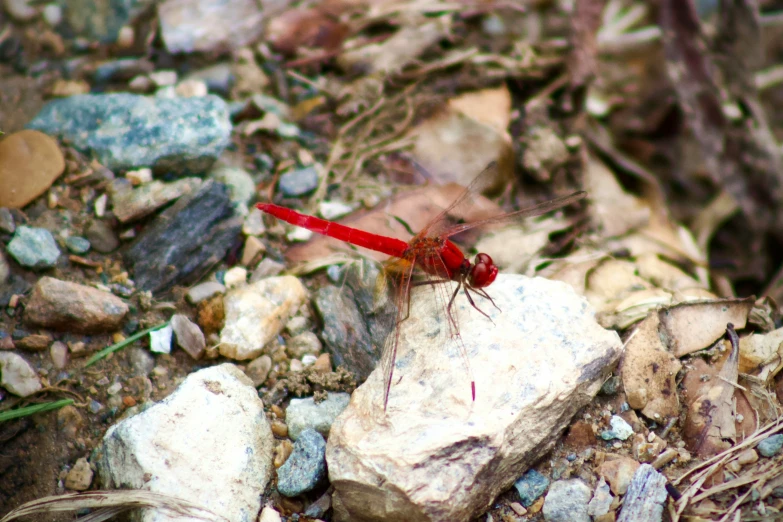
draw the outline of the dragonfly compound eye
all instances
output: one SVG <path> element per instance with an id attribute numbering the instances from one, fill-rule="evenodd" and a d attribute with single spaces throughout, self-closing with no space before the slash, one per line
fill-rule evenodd
<path id="1" fill-rule="evenodd" d="M 499 270 L 494 264 L 490 256 L 483 253 L 481 253 L 476 256 L 474 264 L 470 274 L 469 282 L 471 286 L 479 288 L 489 286 L 495 279 Z"/>

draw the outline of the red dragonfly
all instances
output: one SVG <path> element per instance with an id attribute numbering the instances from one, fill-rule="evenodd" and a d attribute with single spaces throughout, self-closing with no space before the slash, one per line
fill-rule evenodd
<path id="1" fill-rule="evenodd" d="M 458 283 L 448 301 L 446 312 L 452 337 L 460 341 L 458 321 L 451 308 L 461 288 L 471 306 L 488 318 L 490 317 L 476 305 L 472 293 L 494 303 L 484 289 L 494 281 L 498 273 L 498 268 L 488 254 L 478 253 L 472 263 L 450 237 L 476 227 L 541 215 L 568 205 L 584 198 L 587 192 L 580 191 L 527 208 L 468 223 L 450 225 L 446 217 L 467 201 L 492 179 L 492 173 L 496 167 L 493 162 L 465 189 L 463 193 L 408 242 L 395 238 L 372 233 L 304 214 L 270 203 L 259 203 L 255 207 L 293 225 L 361 247 L 367 248 L 396 258 L 385 265 L 386 272 L 398 274 L 396 306 L 397 310 L 395 332 L 389 336 L 383 351 L 381 364 L 384 371 L 384 411 L 387 406 L 391 387 L 400 329 L 399 325 L 407 318 L 410 310 L 410 286 L 423 285 L 437 285 L 451 281 Z M 415 268 L 427 276 L 435 276 L 424 281 L 412 282 Z M 471 395 L 475 402 L 475 383 L 471 377 Z M 461 346 L 463 356 L 467 362 L 466 350 Z"/>

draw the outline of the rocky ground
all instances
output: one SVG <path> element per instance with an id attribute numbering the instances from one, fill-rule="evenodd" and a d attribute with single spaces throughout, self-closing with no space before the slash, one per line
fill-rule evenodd
<path id="1" fill-rule="evenodd" d="M 548 521 L 773 520 L 783 517 L 783 474 L 781 273 L 779 103 L 783 19 L 778 2 L 588 0 L 508 3 L 335 1 L 293 4 L 268 0 L 1 1 L 0 6 L 0 469 L 0 515 L 70 520 L 71 514 L 141 512 L 144 520 L 318 520 Z M 454 302 L 455 325 L 443 311 L 451 293 L 444 285 L 414 287 L 409 317 L 390 338 L 396 315 L 377 262 L 386 257 L 273 220 L 253 206 L 268 201 L 402 240 L 427 226 L 492 161 L 483 191 L 446 217 L 470 222 L 583 189 L 588 198 L 540 218 L 472 229 L 453 237 L 468 252 L 489 252 L 502 271 L 475 309 L 461 293 Z M 380 359 L 388 339 L 398 340 L 389 404 Z"/>

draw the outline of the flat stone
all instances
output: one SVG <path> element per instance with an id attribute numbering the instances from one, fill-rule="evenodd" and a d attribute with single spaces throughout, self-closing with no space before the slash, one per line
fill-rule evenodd
<path id="1" fill-rule="evenodd" d="M 58 369 L 63 369 L 67 366 L 68 360 L 68 349 L 66 344 L 60 341 L 55 341 L 50 347 L 50 356 L 54 365 Z"/>
<path id="2" fill-rule="evenodd" d="M 260 399 L 250 380 L 234 365 L 222 364 L 190 374 L 174 393 L 135 416 L 123 420 L 108 429 L 96 460 L 102 487 L 112 489 L 122 488 L 140 489 L 171 496 L 195 503 L 234 522 L 254 522 L 261 508 L 261 492 L 272 478 L 274 439 Z M 139 519 L 148 522 L 164 520 L 157 509 L 143 509 Z M 185 520 L 180 517 L 169 518 L 165 520 Z"/>
<path id="3" fill-rule="evenodd" d="M 535 470 L 529 470 L 513 484 L 518 493 L 522 504 L 525 508 L 529 508 L 533 503 L 545 493 L 549 485 L 550 481 L 542 474 Z"/>
<path id="4" fill-rule="evenodd" d="M 594 491 L 593 496 L 588 505 L 588 514 L 593 517 L 600 516 L 607 514 L 609 511 L 614 498 L 608 485 L 604 480 L 599 480 Z"/>
<path id="5" fill-rule="evenodd" d="M 591 492 L 588 486 L 582 481 L 578 479 L 554 481 L 550 486 L 544 502 L 543 509 L 544 519 L 548 522 L 590 522 L 591 518 L 588 512 L 588 503 L 591 497 Z"/>
<path id="6" fill-rule="evenodd" d="M 49 189 L 52 184 L 64 171 L 65 165 L 64 158 L 56 141 L 44 133 L 33 130 L 23 130 L 0 137 L 0 207 L 22 208 Z"/>
<path id="7" fill-rule="evenodd" d="M 16 343 L 16 347 L 30 351 L 41 351 L 45 350 L 49 347 L 53 340 L 51 336 L 47 334 L 32 334 L 19 339 Z"/>
<path id="8" fill-rule="evenodd" d="M 7 260 L 5 254 L 0 250 L 0 287 L 9 279 L 10 273 L 10 265 Z"/>
<path id="9" fill-rule="evenodd" d="M 317 403 L 312 397 L 300 399 L 292 399 L 286 410 L 286 418 L 290 438 L 295 441 L 305 430 L 313 429 L 321 433 L 324 437 L 328 438 L 332 426 L 337 416 L 344 411 L 350 400 L 350 395 L 346 393 L 328 392 L 327 399 Z"/>
<path id="10" fill-rule="evenodd" d="M 251 361 L 246 367 L 245 373 L 252 380 L 255 387 L 258 387 L 264 384 L 271 370 L 273 363 L 271 357 L 268 355 L 263 355 Z"/>
<path id="11" fill-rule="evenodd" d="M 3 6 L 8 15 L 18 22 L 30 22 L 38 16 L 40 8 L 36 6 L 32 0 L 4 0 Z"/>
<path id="12" fill-rule="evenodd" d="M 283 465 L 278 470 L 278 478 L 277 489 L 284 496 L 293 497 L 309 491 L 316 487 L 326 476 L 326 467 L 325 456 L 326 444 L 322 435 L 313 429 L 307 429 L 301 433 L 294 446 L 293 452 Z"/>
<path id="13" fill-rule="evenodd" d="M 246 215 L 249 211 L 248 206 L 252 200 L 256 195 L 256 185 L 251 176 L 247 171 L 241 168 L 226 166 L 219 166 L 212 169 L 209 173 L 209 177 L 219 182 L 224 184 L 228 187 L 229 197 L 237 210 L 239 215 Z"/>
<path id="14" fill-rule="evenodd" d="M 228 291 L 224 297 L 225 325 L 220 334 L 220 355 L 239 360 L 253 359 L 259 356 L 264 346 L 280 333 L 288 320 L 306 300 L 307 295 L 306 290 L 300 280 L 292 276 L 283 276 L 261 280 L 252 284 L 239 286 Z"/>
<path id="15" fill-rule="evenodd" d="M 63 281 L 49 277 L 42 277 L 34 287 L 25 309 L 24 322 L 29 325 L 81 333 L 111 332 L 119 329 L 129 307 L 119 298 L 109 293 L 79 284 Z"/>
<path id="16" fill-rule="evenodd" d="M 37 374 L 30 364 L 21 356 L 13 352 L 5 351 L 0 351 L 0 385 L 11 393 L 21 397 L 27 397 L 41 390 L 42 384 Z"/>
<path id="17" fill-rule="evenodd" d="M 171 353 L 173 330 L 170 323 L 162 328 L 157 329 L 150 332 L 150 351 L 153 353 L 163 353 L 167 354 Z"/>
<path id="18" fill-rule="evenodd" d="M 6 207 L 0 207 L 0 231 L 12 234 L 15 232 L 16 227 L 14 215 L 10 209 Z"/>
<path id="19" fill-rule="evenodd" d="M 117 179 L 109 186 L 114 214 L 120 222 L 127 223 L 138 220 L 152 213 L 161 207 L 185 195 L 196 191 L 202 185 L 202 179 L 190 177 L 167 183 L 158 180 L 142 185 L 137 188 L 133 188 L 131 183 L 125 179 Z"/>
<path id="20" fill-rule="evenodd" d="M 633 427 L 621 417 L 617 415 L 613 415 L 610 420 L 611 429 L 601 433 L 601 437 L 606 441 L 616 439 L 625 441 L 634 434 Z"/>
<path id="21" fill-rule="evenodd" d="M 196 98 L 155 98 L 123 93 L 110 94 L 88 94 L 53 100 L 47 103 L 38 115 L 28 124 L 28 128 L 35 129 L 66 139 L 78 150 L 94 155 L 99 162 L 112 171 L 127 170 L 149 167 L 156 171 L 172 173 L 200 173 L 209 168 L 230 142 L 231 124 L 226 103 L 222 99 L 212 95 Z"/>
<path id="22" fill-rule="evenodd" d="M 48 230 L 41 228 L 34 228 L 26 226 L 18 226 L 13 238 L 9 243 L 7 247 L 8 253 L 21 265 L 29 268 L 38 269 L 52 268 L 55 265 L 61 253 L 52 235 Z"/>
<path id="23" fill-rule="evenodd" d="M 623 349 L 617 333 L 600 327 L 588 302 L 566 283 L 501 273 L 488 291 L 500 311 L 480 300 L 476 303 L 490 316 L 492 322 L 472 307 L 461 293 L 454 302 L 464 350 L 447 336 L 448 320 L 442 312 L 442 299 L 428 287 L 413 288 L 410 317 L 401 324 L 394 374 L 386 411 L 383 406 L 386 384 L 380 367 L 353 394 L 348 407 L 333 423 L 327 444 L 327 460 L 331 482 L 335 488 L 334 506 L 341 514 L 366 513 L 367 506 L 377 506 L 376 518 L 468 521 L 486 511 L 496 497 L 512 485 L 524 469 L 547 453 L 576 413 L 591 401 L 613 369 Z M 463 354 L 467 354 L 475 384 L 475 402 L 472 398 L 471 385 Z"/>
<path id="24" fill-rule="evenodd" d="M 125 261 L 131 269 L 138 288 L 154 292 L 166 291 L 176 284 L 187 283 L 197 278 L 223 258 L 238 236 L 242 222 L 235 217 L 225 185 L 207 180 L 196 193 L 184 195 L 169 208 L 159 214 L 139 236 L 124 254 Z"/>
<path id="25" fill-rule="evenodd" d="M 315 333 L 310 331 L 306 331 L 295 336 L 289 339 L 285 348 L 288 355 L 293 358 L 300 359 L 307 355 L 313 355 L 317 356 L 321 353 L 322 347 L 321 341 Z"/>
<path id="26" fill-rule="evenodd" d="M 611 459 L 608 459 L 599 466 L 598 472 L 600 476 L 604 478 L 609 485 L 612 492 L 616 495 L 621 495 L 625 494 L 634 474 L 641 464 L 629 457 L 613 455 Z"/>
<path id="27" fill-rule="evenodd" d="M 667 478 L 659 473 L 650 464 L 642 464 L 635 473 L 626 493 L 623 498 L 623 504 L 616 522 L 633 522 L 640 521 L 659 522 L 663 520 L 663 511 L 668 495 L 666 488 Z"/>
<path id="28" fill-rule="evenodd" d="M 253 0 L 225 0 L 217 4 L 209 0 L 165 0 L 158 7 L 161 35 L 164 44 L 170 53 L 208 52 L 213 53 L 228 52 L 249 44 L 262 34 L 264 27 L 261 4 Z"/>
<path id="29" fill-rule="evenodd" d="M 170 323 L 176 338 L 177 344 L 190 355 L 193 359 L 197 360 L 203 357 L 206 349 L 206 344 L 204 335 L 199 327 L 183 314 L 176 314 L 171 317 Z"/>

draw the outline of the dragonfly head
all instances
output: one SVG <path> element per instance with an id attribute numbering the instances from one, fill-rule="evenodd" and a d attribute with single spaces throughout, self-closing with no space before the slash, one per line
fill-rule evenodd
<path id="1" fill-rule="evenodd" d="M 495 279 L 498 273 L 498 269 L 489 255 L 480 252 L 476 257 L 473 265 L 468 276 L 468 282 L 469 286 L 479 288 L 485 287 L 491 284 Z"/>

